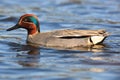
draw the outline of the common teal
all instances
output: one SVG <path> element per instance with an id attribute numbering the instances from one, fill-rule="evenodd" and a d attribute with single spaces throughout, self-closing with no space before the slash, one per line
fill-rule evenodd
<path id="1" fill-rule="evenodd" d="M 40 32 L 39 23 L 38 17 L 36 15 L 32 14 L 25 14 L 21 16 L 17 24 L 14 26 L 6 30 L 8 31 L 15 30 L 13 29 L 23 28 L 27 30 L 28 34 L 27 38 L 27 42 L 34 44 L 35 44 L 46 47 L 59 47 L 64 48 L 79 47 L 87 47 L 93 45 L 99 44 L 103 42 L 108 35 L 108 33 L 104 30 L 72 30 L 68 29 L 64 30 L 57 30 L 49 32 Z"/>

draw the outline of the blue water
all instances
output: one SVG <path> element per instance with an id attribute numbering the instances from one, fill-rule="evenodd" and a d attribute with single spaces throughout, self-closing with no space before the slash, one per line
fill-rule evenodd
<path id="1" fill-rule="evenodd" d="M 119 80 L 120 78 L 120 23 L 120 1 L 118 0 L 12 0 L 0 0 L 0 79 L 3 80 Z M 16 24 L 18 20 L 21 15 L 25 14 L 26 13 L 31 13 L 35 14 L 39 17 L 40 23 L 41 32 L 52 31 L 52 30 L 61 29 L 88 29 L 92 30 L 99 29 L 103 29 L 107 30 L 110 34 L 110 36 L 105 40 L 104 45 L 105 46 L 97 46 L 93 48 L 86 48 L 88 49 L 79 48 L 71 50 L 64 50 L 49 48 L 37 47 L 28 45 L 25 40 L 27 35 L 25 30 L 24 29 L 20 29 L 9 32 L 5 30 Z"/>

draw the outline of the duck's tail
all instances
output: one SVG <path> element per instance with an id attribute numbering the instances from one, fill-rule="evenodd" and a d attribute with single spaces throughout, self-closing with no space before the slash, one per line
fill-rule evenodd
<path id="1" fill-rule="evenodd" d="M 93 45 L 102 43 L 106 38 L 109 34 L 109 33 L 104 30 L 100 30 L 98 35 L 92 36 L 90 37 L 90 41 Z"/>

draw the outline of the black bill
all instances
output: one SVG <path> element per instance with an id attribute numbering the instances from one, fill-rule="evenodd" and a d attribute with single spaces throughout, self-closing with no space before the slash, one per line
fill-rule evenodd
<path id="1" fill-rule="evenodd" d="M 7 31 L 15 30 L 16 29 L 20 28 L 20 27 L 17 23 L 16 25 L 12 27 L 7 29 Z"/>

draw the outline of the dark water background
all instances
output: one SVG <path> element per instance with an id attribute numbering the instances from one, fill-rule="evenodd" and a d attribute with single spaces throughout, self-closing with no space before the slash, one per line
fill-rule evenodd
<path id="1" fill-rule="evenodd" d="M 120 80 L 120 25 L 120 0 L 0 0 L 0 79 L 3 80 Z M 59 29 L 92 29 L 90 30 L 99 29 L 105 29 L 112 34 L 104 41 L 105 46 L 104 48 L 96 49 L 97 48 L 93 49 L 65 50 L 61 50 L 46 48 L 39 47 L 35 47 L 27 45 L 25 41 L 26 39 L 26 32 L 24 29 L 14 30 L 16 31 L 7 32 L 6 29 L 14 25 L 18 20 L 21 15 L 25 14 L 26 13 L 33 13 L 37 15 L 39 17 L 40 21 L 41 28 L 41 32 L 49 31 Z"/>

